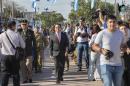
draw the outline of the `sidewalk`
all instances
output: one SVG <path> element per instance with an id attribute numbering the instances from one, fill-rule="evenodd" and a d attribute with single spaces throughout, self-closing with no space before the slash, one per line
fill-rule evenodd
<path id="1" fill-rule="evenodd" d="M 88 81 L 87 78 L 87 71 L 84 65 L 83 71 L 79 72 L 76 71 L 76 67 L 77 68 L 75 64 L 72 61 L 70 64 L 70 70 L 64 73 L 64 81 L 60 83 L 62 84 L 58 85 L 57 85 L 55 81 L 56 81 L 54 71 L 55 73 L 54 69 L 54 65 L 53 62 L 49 57 L 47 52 L 49 51 L 46 51 L 45 54 L 46 58 L 44 60 L 44 67 L 42 71 L 42 73 L 33 73 L 33 83 L 21 84 L 21 86 L 102 86 L 102 82 L 100 81 Z M 9 85 L 7 86 L 13 86 L 12 83 L 12 78 L 10 78 Z M 0 78 L 1 80 L 1 75 L 2 75 L 0 72 Z"/>

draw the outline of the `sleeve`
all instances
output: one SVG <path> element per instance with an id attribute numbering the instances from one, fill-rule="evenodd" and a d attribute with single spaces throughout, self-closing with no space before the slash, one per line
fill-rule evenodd
<path id="1" fill-rule="evenodd" d="M 130 30 L 128 28 L 128 37 L 130 40 Z"/>
<path id="2" fill-rule="evenodd" d="M 65 33 L 66 38 L 66 42 L 67 46 L 66 44 L 67 48 L 69 45 L 69 39 L 67 35 Z"/>
<path id="3" fill-rule="evenodd" d="M 66 50 L 68 53 L 69 49 L 69 39 L 67 35 L 65 34 L 64 33 L 65 37 L 66 41 L 65 40 L 66 44 L 65 42 L 66 46 Z"/>
<path id="4" fill-rule="evenodd" d="M 18 37 L 20 42 L 20 46 L 23 48 L 25 48 L 25 43 L 21 35 L 18 33 Z"/>
<path id="5" fill-rule="evenodd" d="M 94 43 L 99 44 L 101 44 L 103 35 L 103 31 L 102 31 L 98 33 L 94 42 Z"/>
<path id="6" fill-rule="evenodd" d="M 74 33 L 75 36 L 76 34 L 79 30 L 78 27 L 76 27 Z"/>
<path id="7" fill-rule="evenodd" d="M 41 34 L 42 39 L 43 47 L 45 47 L 45 38 L 43 34 Z"/>
<path id="8" fill-rule="evenodd" d="M 89 44 L 90 48 L 91 46 L 94 42 L 95 38 L 96 38 L 95 35 L 92 35 L 92 36 L 89 42 Z"/>
<path id="9" fill-rule="evenodd" d="M 0 34 L 0 49 L 2 46 L 2 34 Z"/>
<path id="10" fill-rule="evenodd" d="M 50 42 L 49 46 L 50 50 L 49 48 L 50 52 L 49 51 L 51 57 L 52 55 L 53 57 L 53 41 L 50 35 Z"/>
<path id="11" fill-rule="evenodd" d="M 36 45 L 36 41 L 35 36 L 33 31 L 31 32 L 32 38 L 32 43 L 33 45 L 32 46 L 34 50 L 34 56 L 37 56 Z"/>
<path id="12" fill-rule="evenodd" d="M 125 36 L 122 32 L 121 36 L 122 34 L 122 45 L 126 44 Z"/>
<path id="13" fill-rule="evenodd" d="M 35 50 L 36 48 L 36 41 L 35 36 L 33 30 L 32 32 L 32 36 L 33 46 Z"/>

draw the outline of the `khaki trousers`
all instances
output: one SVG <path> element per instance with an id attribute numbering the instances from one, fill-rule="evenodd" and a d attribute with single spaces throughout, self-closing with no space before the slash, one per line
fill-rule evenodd
<path id="1" fill-rule="evenodd" d="M 21 71 L 22 73 L 23 81 L 25 81 L 31 79 L 32 79 L 32 56 L 28 56 L 28 57 L 20 62 Z"/>

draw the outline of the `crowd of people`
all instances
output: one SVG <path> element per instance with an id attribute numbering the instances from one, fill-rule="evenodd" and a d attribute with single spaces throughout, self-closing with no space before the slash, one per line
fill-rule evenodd
<path id="1" fill-rule="evenodd" d="M 83 65 L 82 60 L 86 61 L 85 62 L 86 69 L 88 74 L 88 80 L 90 81 L 101 80 L 104 85 L 105 86 L 129 86 L 130 84 L 130 77 L 129 79 L 130 73 L 130 66 L 129 68 L 130 62 L 130 57 L 129 59 L 130 51 L 130 20 L 126 21 L 118 20 L 117 19 L 114 15 L 108 15 L 105 21 L 100 18 L 95 20 L 91 25 L 86 23 L 85 18 L 81 17 L 78 23 L 77 24 L 73 23 L 66 23 L 66 24 L 62 26 L 62 25 L 58 23 L 54 25 L 50 28 L 49 32 L 42 30 L 41 32 L 38 26 L 34 28 L 28 26 L 28 21 L 25 19 L 20 21 L 20 27 L 16 29 L 16 22 L 14 21 L 9 21 L 7 26 L 8 26 L 7 30 L 2 32 L 0 35 L 1 55 L 1 63 L 3 64 L 3 68 L 2 72 L 3 72 L 2 82 L 1 86 L 8 86 L 8 83 L 9 77 L 13 77 L 13 82 L 14 86 L 20 86 L 20 79 L 19 70 L 21 71 L 22 75 L 22 82 L 25 83 L 33 83 L 32 76 L 33 67 L 36 74 L 42 72 L 42 69 L 44 65 L 44 50 L 48 45 L 49 47 L 49 54 L 50 56 L 54 61 L 56 80 L 56 84 L 60 84 L 64 79 L 63 77 L 65 69 L 65 64 L 67 64 L 66 69 L 66 71 L 69 71 L 70 64 L 70 56 L 73 61 L 74 61 L 76 66 L 77 66 L 77 71 L 75 72 L 79 72 L 82 71 L 82 67 Z M 22 59 L 17 59 L 15 53 L 16 49 L 15 48 L 20 47 L 24 49 L 24 55 Z M 13 49 L 12 43 L 16 47 L 14 48 Z"/>
<path id="2" fill-rule="evenodd" d="M 60 58 L 59 57 L 59 56 L 63 49 L 64 51 L 64 55 L 66 56 L 60 56 L 64 58 L 65 57 L 64 62 L 61 60 L 56 61 L 54 62 L 58 63 L 58 61 L 62 62 L 62 66 L 59 62 L 59 67 L 57 66 L 56 65 L 56 70 L 60 69 L 60 67 L 61 65 L 61 70 L 65 65 L 64 63 L 67 62 L 67 70 L 69 70 L 69 63 L 68 56 L 70 56 L 75 62 L 77 66 L 77 72 L 82 71 L 82 63 L 83 57 L 84 57 L 86 68 L 88 72 L 88 80 L 93 81 L 97 80 L 101 80 L 103 82 L 104 86 L 129 86 L 129 55 L 130 51 L 129 49 L 130 37 L 129 32 L 130 24 L 130 20 L 126 21 L 121 20 L 117 20 L 117 18 L 113 15 L 108 15 L 105 20 L 101 19 L 101 17 L 95 21 L 94 21 L 92 25 L 86 24 L 85 19 L 84 17 L 80 18 L 79 23 L 72 25 L 74 24 L 67 23 L 62 31 L 61 30 L 61 25 L 59 28 L 60 31 L 57 33 L 65 32 L 68 38 L 68 46 L 66 46 L 66 51 L 65 53 L 65 49 L 60 48 L 61 44 L 58 46 L 54 43 L 58 42 L 54 38 L 50 36 L 51 41 L 50 52 L 51 58 L 52 56 L 56 59 Z M 57 34 L 56 26 L 54 24 L 54 27 L 52 28 L 50 33 Z M 58 84 L 59 83 L 64 79 L 56 78 Z M 55 73 L 60 75 L 57 77 L 61 77 L 63 78 L 62 74 L 61 74 L 57 72 Z M 60 37 L 56 35 L 57 36 L 56 38 Z M 57 47 L 59 47 L 59 49 L 57 49 Z M 55 55 L 56 52 L 56 57 Z M 53 55 L 54 53 L 54 57 Z"/>

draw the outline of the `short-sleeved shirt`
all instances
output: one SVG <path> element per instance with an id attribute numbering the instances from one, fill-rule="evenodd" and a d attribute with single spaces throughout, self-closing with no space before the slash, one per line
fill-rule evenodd
<path id="1" fill-rule="evenodd" d="M 12 30 L 8 29 L 5 34 L 5 32 L 4 31 L 1 35 L 0 33 L 0 45 L 2 46 L 1 51 L 2 55 L 15 55 L 15 50 L 12 46 L 10 42 L 11 41 L 14 46 L 16 47 L 20 47 L 25 48 L 25 43 L 22 37 L 21 35 L 20 37 L 20 34 Z M 9 39 L 7 38 L 6 33 L 8 35 Z M 10 41 L 9 40 L 10 38 Z"/>
<path id="2" fill-rule="evenodd" d="M 89 47 L 92 47 L 92 45 L 94 42 L 96 38 L 97 34 L 96 32 L 95 34 L 93 34 L 89 42 Z M 99 58 L 100 54 L 96 52 L 91 51 L 91 58 L 94 57 Z"/>
<path id="3" fill-rule="evenodd" d="M 77 42 L 87 42 L 88 40 L 88 38 L 86 37 L 84 38 L 80 36 L 77 37 Z M 85 29 L 87 28 L 85 28 L 81 29 L 80 27 L 77 31 L 78 34 L 78 32 L 81 33 L 87 33 Z"/>
<path id="4" fill-rule="evenodd" d="M 117 29 L 117 30 L 113 32 L 109 32 L 108 29 L 105 29 L 100 32 L 98 34 L 95 40 L 96 45 L 97 44 L 100 44 L 102 48 L 107 49 L 113 52 L 114 53 L 113 57 L 109 60 L 106 60 L 104 55 L 102 53 L 100 57 L 100 63 L 101 61 L 100 65 L 109 64 L 107 65 L 117 66 L 121 66 L 122 64 L 120 52 L 121 52 L 121 48 L 120 50 L 122 44 L 126 41 L 124 41 L 124 36 L 122 32 Z"/>

